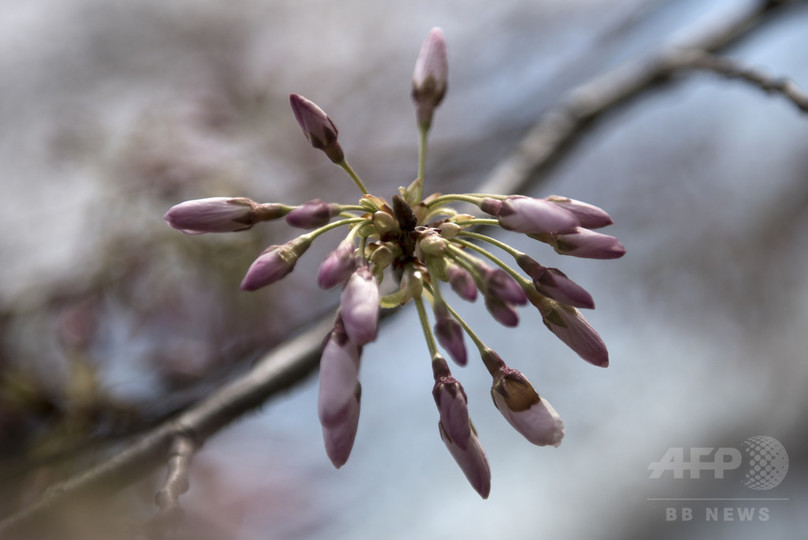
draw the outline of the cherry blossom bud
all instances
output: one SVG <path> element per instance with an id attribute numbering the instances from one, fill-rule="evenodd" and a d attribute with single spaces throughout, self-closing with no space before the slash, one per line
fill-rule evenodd
<path id="1" fill-rule="evenodd" d="M 361 352 L 361 347 L 352 342 L 345 331 L 341 316 L 338 316 L 333 329 L 326 340 L 321 357 L 319 373 L 319 384 L 318 413 L 320 421 L 323 426 L 333 426 L 343 422 L 348 416 L 354 400 L 358 376 Z"/>
<path id="2" fill-rule="evenodd" d="M 335 203 L 326 203 L 318 199 L 307 202 L 290 211 L 285 218 L 288 224 L 294 227 L 306 229 L 312 229 L 326 225 L 330 219 L 340 213 L 340 206 Z"/>
<path id="3" fill-rule="evenodd" d="M 514 305 L 504 301 L 498 297 L 490 295 L 485 295 L 485 305 L 491 315 L 501 324 L 507 327 L 515 327 L 518 325 L 519 319 L 518 313 Z"/>
<path id="4" fill-rule="evenodd" d="M 487 499 L 490 493 L 491 481 L 490 467 L 475 430 L 471 427 L 471 434 L 465 447 L 461 447 L 456 441 L 450 437 L 442 423 L 439 422 L 440 435 L 450 453 L 457 463 L 472 486 L 480 495 L 483 499 Z"/>
<path id="5" fill-rule="evenodd" d="M 436 337 L 441 346 L 448 352 L 451 357 L 458 365 L 463 366 L 467 364 L 467 354 L 463 337 L 463 330 L 461 326 L 450 314 L 444 305 L 436 303 L 434 311 L 436 318 L 436 322 L 434 328 Z"/>
<path id="6" fill-rule="evenodd" d="M 440 414 L 440 423 L 446 431 L 449 437 L 462 449 L 466 449 L 469 442 L 471 432 L 470 429 L 466 395 L 460 383 L 451 375 L 446 367 L 445 374 L 436 378 L 432 393 Z M 435 361 L 445 363 L 442 357 L 436 357 Z"/>
<path id="7" fill-rule="evenodd" d="M 254 223 L 282 217 L 287 210 L 285 206 L 268 204 L 261 205 L 247 198 L 219 197 L 208 198 L 186 201 L 174 206 L 163 216 L 170 226 L 186 234 L 197 234 L 223 232 L 232 232 L 246 230 L 252 227 Z"/>
<path id="8" fill-rule="evenodd" d="M 350 455 L 354 442 L 357 430 L 360 410 L 361 386 L 357 381 L 355 389 L 354 398 L 350 401 L 342 419 L 334 424 L 330 425 L 323 425 L 322 430 L 326 452 L 335 467 L 339 468 L 346 463 Z"/>
<path id="9" fill-rule="evenodd" d="M 580 226 L 589 229 L 594 229 L 604 227 L 613 224 L 611 217 L 602 209 L 591 204 L 561 196 L 552 195 L 545 199 L 560 206 L 570 212 L 578 219 Z"/>
<path id="10" fill-rule="evenodd" d="M 342 292 L 340 302 L 340 308 L 346 332 L 352 341 L 359 345 L 367 344 L 376 338 L 378 321 L 380 296 L 378 283 L 367 266 L 360 266 L 350 277 Z"/>
<path id="11" fill-rule="evenodd" d="M 573 233 L 579 224 L 577 219 L 572 213 L 557 205 L 542 199 L 538 199 L 521 196 L 511 196 L 502 201 L 497 217 L 501 226 L 506 229 L 527 234 Z"/>
<path id="12" fill-rule="evenodd" d="M 344 161 L 344 154 L 337 140 L 338 134 L 337 127 L 321 108 L 309 100 L 297 94 L 290 94 L 290 104 L 295 117 L 306 137 L 314 148 L 323 150 L 332 162 L 339 164 Z"/>
<path id="13" fill-rule="evenodd" d="M 324 289 L 329 289 L 337 285 L 344 283 L 355 269 L 355 261 L 354 257 L 355 247 L 352 240 L 346 239 L 340 243 L 338 247 L 325 258 L 319 267 L 317 277 L 318 285 Z"/>
<path id="14" fill-rule="evenodd" d="M 294 239 L 280 246 L 270 246 L 255 260 L 249 268 L 241 284 L 241 289 L 247 291 L 255 290 L 269 285 L 283 278 L 293 270 L 298 258 L 306 251 L 313 241 L 305 235 Z"/>
<path id="15" fill-rule="evenodd" d="M 501 269 L 492 269 L 486 266 L 484 272 L 484 287 L 487 295 L 495 296 L 508 303 L 519 305 L 525 305 L 527 302 L 527 298 L 522 288 L 508 273 Z"/>
<path id="16" fill-rule="evenodd" d="M 463 268 L 451 262 L 447 267 L 448 280 L 454 292 L 467 301 L 474 302 L 477 296 L 477 289 L 473 278 L 469 272 Z"/>
<path id="17" fill-rule="evenodd" d="M 594 259 L 613 259 L 622 257 L 626 252 L 625 247 L 614 237 L 579 227 L 571 234 L 560 234 L 553 237 L 551 242 L 556 251 L 561 254 Z"/>
<path id="18" fill-rule="evenodd" d="M 528 291 L 528 298 L 539 310 L 548 329 L 582 358 L 588 362 L 601 367 L 607 367 L 609 363 L 608 351 L 602 339 L 578 310 L 545 297 L 537 292 Z"/>
<path id="19" fill-rule="evenodd" d="M 486 198 L 481 201 L 480 206 L 481 210 L 486 213 L 495 217 L 499 215 L 502 207 L 503 201 L 491 198 Z"/>
<path id="20" fill-rule="evenodd" d="M 543 266 L 525 254 L 521 254 L 516 259 L 517 263 L 533 280 L 534 285 L 541 294 L 567 305 L 575 307 L 593 309 L 594 302 L 590 294 L 576 283 L 571 280 L 560 270 Z"/>
<path id="21" fill-rule="evenodd" d="M 440 104 L 447 90 L 448 76 L 448 60 L 445 37 L 443 32 L 440 28 L 436 27 L 431 30 L 423 43 L 414 68 L 412 96 L 416 105 L 417 119 L 422 129 L 426 129 L 430 127 L 435 108 Z"/>
<path id="22" fill-rule="evenodd" d="M 564 427 L 559 415 L 551 405 L 545 400 L 541 399 L 526 377 L 519 371 L 503 366 L 495 376 L 491 391 L 492 397 L 495 405 L 509 423 L 520 433 L 532 443 L 541 446 L 549 445 L 556 446 L 560 444 L 564 434 Z"/>

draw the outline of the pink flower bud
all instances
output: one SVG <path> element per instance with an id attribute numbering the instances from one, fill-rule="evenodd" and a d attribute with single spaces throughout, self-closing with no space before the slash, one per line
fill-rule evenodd
<path id="1" fill-rule="evenodd" d="M 361 347 L 352 342 L 346 334 L 341 317 L 338 316 L 333 329 L 326 341 L 321 357 L 319 375 L 318 415 L 321 423 L 324 427 L 333 426 L 343 422 L 348 416 L 354 400 L 358 376 L 361 352 Z"/>
<path id="2" fill-rule="evenodd" d="M 608 351 L 602 339 L 578 310 L 572 307 L 561 304 L 543 296 L 537 292 L 532 294 L 529 290 L 528 298 L 539 310 L 548 329 L 582 358 L 588 362 L 601 367 L 607 367 L 609 363 Z"/>
<path id="3" fill-rule="evenodd" d="M 626 252 L 625 247 L 614 237 L 579 227 L 571 234 L 561 234 L 554 236 L 551 241 L 554 248 L 560 254 L 593 259 L 613 259 L 622 257 Z"/>
<path id="4" fill-rule="evenodd" d="M 281 205 L 260 205 L 247 198 L 217 197 L 208 198 L 186 201 L 174 206 L 163 216 L 170 226 L 186 234 L 197 234 L 221 232 L 232 232 L 250 229 L 258 221 L 279 218 L 285 213 Z"/>
<path id="5" fill-rule="evenodd" d="M 359 345 L 367 344 L 376 338 L 379 312 L 379 301 L 380 297 L 378 283 L 367 266 L 360 266 L 350 277 L 342 292 L 340 302 L 340 308 L 346 332 L 352 341 Z"/>
<path id="6" fill-rule="evenodd" d="M 318 285 L 324 289 L 328 289 L 345 282 L 354 270 L 355 266 L 354 254 L 355 248 L 353 241 L 346 239 L 341 242 L 336 250 L 332 251 L 324 260 L 319 267 L 317 277 Z"/>
<path id="7" fill-rule="evenodd" d="M 337 140 L 338 134 L 337 127 L 321 108 L 309 100 L 297 94 L 290 94 L 290 104 L 295 117 L 306 137 L 313 147 L 324 151 L 331 161 L 338 164 L 344 161 L 344 154 Z"/>
<path id="8" fill-rule="evenodd" d="M 437 378 L 433 390 L 433 395 L 440 414 L 440 422 L 450 438 L 462 449 L 466 449 L 470 438 L 470 429 L 466 395 L 460 383 L 450 375 Z"/>
<path id="9" fill-rule="evenodd" d="M 354 442 L 357 430 L 360 410 L 361 386 L 357 381 L 353 400 L 349 400 L 349 405 L 345 411 L 341 420 L 331 425 L 323 425 L 322 430 L 326 452 L 335 467 L 339 468 L 346 463 L 350 455 Z"/>
<path id="10" fill-rule="evenodd" d="M 448 83 L 448 60 L 445 37 L 441 29 L 436 27 L 431 30 L 423 43 L 414 68 L 412 94 L 416 107 L 418 123 L 423 128 L 428 129 L 431 123 L 434 110 L 441 102 L 446 92 Z"/>
<path id="11" fill-rule="evenodd" d="M 283 278 L 293 270 L 298 258 L 306 251 L 311 244 L 311 240 L 304 235 L 279 246 L 270 246 L 255 260 L 249 268 L 241 284 L 241 289 L 247 291 L 255 290 L 269 285 Z"/>
<path id="12" fill-rule="evenodd" d="M 522 254 L 516 258 L 517 263 L 533 280 L 534 285 L 540 293 L 561 303 L 575 307 L 593 309 L 594 302 L 590 294 L 576 283 L 569 279 L 564 273 L 557 269 L 545 267 L 526 255 Z"/>
<path id="13" fill-rule="evenodd" d="M 504 301 L 512 304 L 523 305 L 527 304 L 527 298 L 521 286 L 507 273 L 501 269 L 492 269 L 486 266 L 484 270 L 484 286 L 487 296 L 495 296 Z"/>
<path id="14" fill-rule="evenodd" d="M 497 322 L 507 327 L 515 327 L 518 325 L 519 319 L 518 313 L 514 305 L 504 301 L 498 297 L 490 295 L 485 295 L 485 305 L 489 312 Z"/>
<path id="15" fill-rule="evenodd" d="M 541 446 L 547 445 L 558 446 L 564 434 L 564 427 L 559 415 L 555 410 L 546 400 L 542 400 L 525 376 L 519 371 L 503 366 L 495 376 L 491 391 L 492 397 L 495 405 L 509 423 L 520 433 L 532 443 Z"/>
<path id="16" fill-rule="evenodd" d="M 471 274 L 463 268 L 451 262 L 447 267 L 448 280 L 454 292 L 464 299 L 472 302 L 476 300 L 477 294 L 477 289 Z"/>
<path id="17" fill-rule="evenodd" d="M 471 434 L 466 445 L 462 448 L 456 440 L 451 438 L 442 423 L 439 422 L 440 435 L 450 453 L 463 472 L 469 482 L 483 499 L 487 499 L 490 493 L 491 481 L 490 467 L 476 433 L 472 426 Z"/>
<path id="18" fill-rule="evenodd" d="M 326 203 L 318 199 L 307 202 L 295 208 L 288 213 L 285 218 L 288 224 L 294 227 L 306 229 L 312 229 L 326 225 L 331 218 L 339 214 L 340 210 L 340 206 L 335 203 Z"/>
<path id="19" fill-rule="evenodd" d="M 580 226 L 589 229 L 594 229 L 604 227 L 613 224 L 611 217 L 602 209 L 591 204 L 560 196 L 553 195 L 545 199 L 565 209 L 574 215 L 578 219 Z"/>
<path id="20" fill-rule="evenodd" d="M 527 234 L 573 233 L 579 224 L 577 219 L 572 213 L 557 205 L 542 199 L 538 199 L 521 196 L 510 196 L 503 201 L 497 217 L 501 226 L 506 229 Z"/>
<path id="21" fill-rule="evenodd" d="M 467 364 L 467 354 L 463 337 L 463 330 L 461 326 L 449 313 L 445 306 L 437 304 L 434 311 L 436 318 L 436 322 L 434 328 L 437 339 L 440 344 L 457 364 L 463 366 Z"/>

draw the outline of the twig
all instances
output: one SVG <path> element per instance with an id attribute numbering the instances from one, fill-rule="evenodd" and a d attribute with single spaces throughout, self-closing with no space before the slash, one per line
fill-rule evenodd
<path id="1" fill-rule="evenodd" d="M 191 407 L 176 418 L 161 425 L 117 454 L 78 475 L 54 486 L 17 513 L 0 522 L 0 535 L 11 530 L 19 530 L 69 498 L 78 496 L 106 484 L 121 487 L 159 464 L 175 439 L 183 434 L 191 437 L 199 445 L 228 424 L 304 378 L 317 368 L 321 339 L 331 328 L 333 321 L 329 316 L 310 329 L 266 354 L 250 372 L 226 384 L 208 398 Z M 627 64 L 575 89 L 564 102 L 544 115 L 527 134 L 515 150 L 501 162 L 484 184 L 475 190 L 481 192 L 513 193 L 524 190 L 540 172 L 547 172 L 552 164 L 562 157 L 591 121 L 669 77 L 677 68 L 680 54 L 690 50 L 713 51 L 722 48 L 760 23 L 766 13 L 787 2 L 769 2 L 747 3 L 734 14 L 722 14 L 708 25 L 695 25 L 682 39 L 668 45 L 646 58 Z"/>
<path id="2" fill-rule="evenodd" d="M 676 69 L 696 69 L 713 72 L 730 79 L 742 80 L 752 84 L 769 93 L 778 93 L 790 101 L 803 112 L 808 113 L 808 95 L 799 88 L 791 80 L 784 78 L 776 78 L 746 66 L 735 60 L 694 50 L 682 54 Z"/>
<path id="3" fill-rule="evenodd" d="M 189 468 L 192 456 L 197 448 L 193 437 L 187 434 L 177 434 L 173 440 L 168 456 L 166 479 L 154 498 L 159 511 L 154 521 L 160 525 L 169 525 L 173 524 L 182 517 L 183 513 L 179 503 L 179 497 L 189 489 Z"/>

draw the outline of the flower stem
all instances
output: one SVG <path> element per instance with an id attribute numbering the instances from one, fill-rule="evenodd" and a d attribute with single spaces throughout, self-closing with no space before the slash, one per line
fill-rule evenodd
<path id="1" fill-rule="evenodd" d="M 442 203 L 456 201 L 467 202 L 474 205 L 479 206 L 481 199 L 480 197 L 476 197 L 465 194 L 446 194 L 437 197 L 428 202 L 427 205 L 429 208 Z"/>
<path id="2" fill-rule="evenodd" d="M 459 231 L 459 235 L 487 242 L 505 251 L 515 258 L 516 258 L 524 254 L 509 245 L 489 236 L 469 231 Z"/>
<path id="3" fill-rule="evenodd" d="M 422 297 L 414 298 L 414 300 L 424 334 L 430 354 L 433 358 L 439 354 L 438 351 L 434 336 L 430 327 L 429 322 Z"/>
<path id="4" fill-rule="evenodd" d="M 359 223 L 367 220 L 366 218 L 360 217 L 353 217 L 332 222 L 309 233 L 303 236 L 309 237 L 310 240 L 314 240 L 314 239 L 328 231 L 336 228 L 354 223 Z"/>
<path id="5" fill-rule="evenodd" d="M 419 143 L 418 148 L 419 154 L 417 178 L 424 179 L 425 173 L 427 138 L 429 128 L 419 124 Z M 417 203 L 422 200 L 423 192 L 423 182 L 417 186 L 414 200 Z"/>
<path id="6" fill-rule="evenodd" d="M 485 249 L 470 242 L 456 238 L 451 241 L 478 252 L 499 266 L 513 277 L 523 288 L 531 285 L 531 282 L 529 281 L 500 259 Z"/>
<path id="7" fill-rule="evenodd" d="M 338 165 L 344 169 L 345 171 L 354 182 L 362 193 L 367 196 L 368 192 L 361 180 L 356 173 L 355 173 L 346 160 L 343 159 Z"/>
<path id="8" fill-rule="evenodd" d="M 481 352 L 487 348 L 485 344 L 482 341 L 470 327 L 451 306 L 446 303 L 445 306 L 454 319 L 458 321 L 458 322 L 477 347 Z"/>

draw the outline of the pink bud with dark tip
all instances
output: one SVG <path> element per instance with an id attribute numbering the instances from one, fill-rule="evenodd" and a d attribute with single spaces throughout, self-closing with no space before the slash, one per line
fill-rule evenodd
<path id="1" fill-rule="evenodd" d="M 559 446 L 564 435 L 564 427 L 560 417 L 554 408 L 545 400 L 541 398 L 524 375 L 519 371 L 503 366 L 494 376 L 491 394 L 495 405 L 509 423 L 531 443 L 542 446 L 548 445 Z"/>
<path id="2" fill-rule="evenodd" d="M 246 291 L 252 291 L 269 285 L 283 278 L 293 270 L 298 259 L 308 248 L 311 244 L 311 239 L 305 236 L 300 236 L 280 246 L 272 246 L 266 249 L 251 265 L 242 281 L 240 288 Z"/>
<path id="3" fill-rule="evenodd" d="M 460 324 L 453 318 L 444 305 L 436 303 L 434 311 L 436 318 L 436 322 L 434 328 L 435 334 L 440 344 L 449 354 L 449 355 L 458 365 L 463 366 L 467 364 L 467 353 L 464 342 L 463 335 L 463 330 Z"/>
<path id="4" fill-rule="evenodd" d="M 538 199 L 521 196 L 511 196 L 502 201 L 497 217 L 501 226 L 506 229 L 527 234 L 542 234 L 571 233 L 575 231 L 579 223 L 576 217 L 570 212 L 560 206 L 543 199 Z"/>
<path id="5" fill-rule="evenodd" d="M 453 291 L 465 300 L 472 302 L 476 300 L 477 294 L 477 288 L 473 278 L 470 273 L 463 268 L 451 262 L 447 267 L 448 280 Z"/>
<path id="6" fill-rule="evenodd" d="M 578 227 L 572 234 L 556 234 L 551 240 L 552 245 L 558 253 L 577 257 L 595 259 L 613 259 L 622 257 L 626 252 L 625 248 L 617 238 L 580 227 Z"/>
<path id="7" fill-rule="evenodd" d="M 561 196 L 553 195 L 545 199 L 563 208 L 571 213 L 578 219 L 580 226 L 589 229 L 594 229 L 604 227 L 613 224 L 613 221 L 606 211 L 600 208 L 591 204 Z"/>
<path id="8" fill-rule="evenodd" d="M 247 198 L 239 197 L 213 197 L 186 201 L 174 206 L 163 216 L 170 226 L 186 234 L 195 234 L 229 232 L 234 232 L 250 229 L 254 223 L 282 217 L 285 212 L 284 206 L 268 204 L 261 205 Z"/>
<path id="9" fill-rule="evenodd" d="M 352 240 L 346 239 L 340 243 L 338 247 L 325 258 L 319 267 L 317 277 L 318 285 L 324 289 L 329 289 L 346 281 L 355 269 L 355 261 L 354 257 L 355 247 Z"/>
<path id="10" fill-rule="evenodd" d="M 326 225 L 330 219 L 340 213 L 340 206 L 335 203 L 326 203 L 318 199 L 307 202 L 295 208 L 288 213 L 285 218 L 288 224 L 294 227 L 306 229 L 314 229 Z"/>
<path id="11" fill-rule="evenodd" d="M 290 94 L 290 104 L 294 115 L 304 134 L 313 147 L 324 151 L 331 161 L 338 164 L 344 161 L 344 154 L 337 140 L 338 132 L 336 125 L 321 108 L 311 101 L 297 94 Z"/>
<path id="12" fill-rule="evenodd" d="M 446 92 L 448 84 L 448 58 L 445 37 L 443 32 L 440 28 L 436 27 L 430 31 L 422 45 L 419 55 L 416 62 L 413 74 L 412 96 L 416 105 L 417 119 L 423 130 L 430 127 L 435 108 L 440 104 Z"/>
<path id="13" fill-rule="evenodd" d="M 575 307 L 591 309 L 595 307 L 593 299 L 589 293 L 558 269 L 545 267 L 525 254 L 521 254 L 516 259 L 517 263 L 533 280 L 533 284 L 540 293 L 561 303 Z"/>

